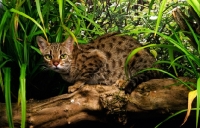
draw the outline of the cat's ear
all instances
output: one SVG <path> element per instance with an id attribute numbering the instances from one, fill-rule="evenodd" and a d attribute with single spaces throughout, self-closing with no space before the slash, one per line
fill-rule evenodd
<path id="1" fill-rule="evenodd" d="M 37 35 L 36 40 L 41 52 L 43 52 L 43 51 L 49 44 L 43 37 L 39 36 L 38 37 Z"/>
<path id="2" fill-rule="evenodd" d="M 62 44 L 64 46 L 68 49 L 71 54 L 74 48 L 74 41 L 73 37 L 69 36 Z"/>

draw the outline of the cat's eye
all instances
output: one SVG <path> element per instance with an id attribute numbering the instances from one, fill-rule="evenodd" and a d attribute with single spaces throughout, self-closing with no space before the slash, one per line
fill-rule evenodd
<path id="1" fill-rule="evenodd" d="M 67 54 L 64 54 L 60 55 L 61 60 L 62 59 L 65 59 L 67 56 Z"/>
<path id="2" fill-rule="evenodd" d="M 52 59 L 52 56 L 50 54 L 46 54 L 45 56 L 44 54 L 45 59 L 50 60 Z"/>

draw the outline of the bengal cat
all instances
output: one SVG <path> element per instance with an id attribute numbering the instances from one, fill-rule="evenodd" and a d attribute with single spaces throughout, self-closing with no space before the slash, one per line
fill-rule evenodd
<path id="1" fill-rule="evenodd" d="M 149 71 L 139 74 L 135 75 L 137 72 L 146 68 L 151 68 L 155 62 L 155 58 L 145 49 L 141 50 L 132 57 L 128 65 L 128 71 L 129 77 L 127 78 L 125 74 L 124 68 L 126 59 L 130 52 L 135 49 L 142 45 L 135 39 L 130 36 L 122 35 L 115 33 L 110 33 L 99 37 L 87 44 L 74 45 L 74 41 L 72 37 L 67 38 L 64 42 L 60 43 L 49 43 L 42 37 L 38 35 L 36 39 L 40 50 L 44 58 L 47 67 L 52 70 L 59 73 L 65 81 L 75 84 L 69 87 L 69 92 L 73 92 L 85 84 L 96 85 L 94 84 L 110 85 L 115 84 L 117 80 L 128 80 L 125 90 L 126 93 L 130 93 L 137 85 L 152 78 L 158 77 L 158 73 L 154 71 Z"/>

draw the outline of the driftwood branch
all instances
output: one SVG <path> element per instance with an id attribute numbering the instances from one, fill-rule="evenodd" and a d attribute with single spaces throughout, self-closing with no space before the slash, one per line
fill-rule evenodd
<path id="1" fill-rule="evenodd" d="M 171 79 L 155 79 L 148 81 L 141 84 L 129 95 L 124 94 L 124 90 L 120 90 L 115 86 L 100 86 L 102 85 L 89 86 L 87 85 L 75 92 L 70 94 L 65 94 L 44 100 L 40 101 L 32 100 L 27 101 L 27 127 L 35 127 L 46 128 L 70 125 L 84 120 L 97 121 L 106 122 L 108 115 L 112 115 L 119 116 L 115 120 L 125 124 L 127 120 L 127 113 L 134 113 L 128 115 L 133 117 L 135 112 L 136 113 L 151 111 L 166 113 L 168 113 L 188 108 L 187 107 L 187 97 L 189 90 L 188 88 L 182 85 L 178 81 Z M 14 102 L 12 106 L 13 112 L 13 120 L 16 127 L 20 127 L 21 117 L 20 107 Z M 0 102 L 0 128 L 8 127 L 8 122 L 6 117 L 5 104 Z M 188 78 L 182 78 L 182 80 L 187 81 L 195 81 Z"/>

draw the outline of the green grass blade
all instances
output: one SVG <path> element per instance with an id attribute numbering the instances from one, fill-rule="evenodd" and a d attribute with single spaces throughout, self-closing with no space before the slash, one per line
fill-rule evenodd
<path id="1" fill-rule="evenodd" d="M 37 11 L 41 21 L 44 27 L 44 22 L 43 18 L 40 7 L 41 7 L 40 2 L 39 0 L 35 0 L 36 4 Z"/>
<path id="2" fill-rule="evenodd" d="M 36 20 L 22 12 L 19 11 L 13 8 L 11 9 L 10 10 L 10 11 L 18 14 L 24 17 L 29 19 L 33 22 L 41 29 L 44 34 L 47 40 L 47 37 L 45 29 L 42 28 L 42 27 Z"/>
<path id="3" fill-rule="evenodd" d="M 3 84 L 3 80 L 2 71 L 0 67 L 0 86 L 3 93 L 6 93 L 4 91 L 5 89 Z"/>
<path id="4" fill-rule="evenodd" d="M 31 46 L 31 49 L 35 50 L 38 54 L 41 54 L 41 51 L 37 48 L 33 46 Z"/>
<path id="5" fill-rule="evenodd" d="M 151 0 L 149 6 L 149 10 L 148 14 L 150 15 L 150 13 L 152 9 L 153 5 L 155 1 L 156 0 Z"/>
<path id="6" fill-rule="evenodd" d="M 132 51 L 131 52 L 128 56 L 125 63 L 125 73 L 127 77 L 131 77 L 129 76 L 128 75 L 128 64 L 132 57 L 138 52 L 143 49 L 150 47 L 166 47 L 164 48 L 174 49 L 175 47 L 171 45 L 157 44 L 151 44 L 141 47 L 137 48 Z"/>
<path id="7" fill-rule="evenodd" d="M 3 61 L 0 65 L 0 69 L 1 68 L 8 62 L 12 60 L 7 60 Z"/>
<path id="8" fill-rule="evenodd" d="M 157 21 L 156 24 L 154 36 L 155 36 L 158 30 L 160 23 L 162 19 L 162 15 L 166 5 L 167 1 L 168 0 L 163 0 L 161 5 L 160 8 Z"/>
<path id="9" fill-rule="evenodd" d="M 6 10 L 4 14 L 1 18 L 0 29 L 0 39 L 1 41 L 2 34 L 5 29 L 5 24 L 7 21 L 11 16 L 9 10 Z"/>
<path id="10" fill-rule="evenodd" d="M 187 2 L 191 5 L 198 15 L 200 18 L 200 0 L 199 1 L 197 0 L 187 0 Z"/>
<path id="11" fill-rule="evenodd" d="M 27 40 L 25 35 L 24 40 L 24 44 L 23 42 L 24 46 L 23 45 L 24 49 L 22 50 L 24 50 L 23 55 L 24 53 L 23 57 L 24 55 L 24 64 L 25 62 L 28 66 L 29 64 L 29 45 L 27 44 Z"/>
<path id="12" fill-rule="evenodd" d="M 194 65 L 191 59 L 187 56 L 186 56 L 189 63 L 194 72 L 195 76 L 196 74 L 196 79 L 200 78 L 199 77 L 199 74 Z M 198 61 L 198 60 L 197 59 L 197 61 Z"/>
<path id="13" fill-rule="evenodd" d="M 80 32 L 82 28 L 81 25 L 81 20 L 80 19 L 76 19 L 76 21 L 75 25 L 77 29 L 76 30 L 74 33 L 76 35 L 78 35 Z M 84 25 L 83 23 L 82 25 Z"/>
<path id="14" fill-rule="evenodd" d="M 41 7 L 40 2 L 39 0 L 34 1 L 36 2 L 36 6 L 38 14 L 42 23 L 44 29 L 45 30 L 44 20 L 42 15 L 40 7 Z M 44 34 L 46 38 L 47 39 L 48 39 L 46 35 L 46 33 L 44 33 L 46 31 L 43 31 Z"/>
<path id="15" fill-rule="evenodd" d="M 128 64 L 131 59 L 136 53 L 145 48 L 150 47 L 154 47 L 158 44 L 149 44 L 151 45 L 147 45 L 142 47 L 137 48 L 132 51 L 131 52 L 128 56 L 125 63 L 125 73 L 128 78 L 130 78 L 130 76 L 128 74 Z"/>
<path id="16" fill-rule="evenodd" d="M 178 76 L 178 74 L 175 67 L 173 63 L 174 61 L 174 53 L 172 49 L 168 49 L 169 53 L 169 58 L 172 63 L 171 64 L 172 67 L 176 76 Z"/>
<path id="17" fill-rule="evenodd" d="M 188 84 L 189 83 L 184 82 L 172 74 L 164 70 L 156 68 L 148 68 L 143 70 L 142 70 L 138 72 L 135 74 L 133 75 L 135 75 L 145 72 L 145 71 L 154 70 L 161 72 L 165 74 L 166 74 L 172 78 L 173 78 L 178 81 L 182 84 L 186 86 L 188 89 L 193 90 L 195 90 L 191 88 Z"/>
<path id="18" fill-rule="evenodd" d="M 27 36 L 26 31 L 22 23 L 21 22 L 20 20 L 19 23 L 19 24 L 21 28 L 22 31 L 23 29 L 24 35 L 23 44 L 22 47 L 24 48 L 20 50 L 22 51 L 23 50 L 22 55 L 20 55 L 21 59 L 22 61 L 23 59 L 22 63 L 27 63 L 25 64 L 29 65 L 29 60 L 28 62 L 29 55 L 27 43 Z"/>
<path id="19" fill-rule="evenodd" d="M 63 4 L 63 0 L 57 0 L 57 2 L 59 6 L 59 12 L 60 16 L 61 24 L 63 24 L 63 6 L 64 8 Z"/>
<path id="20" fill-rule="evenodd" d="M 189 68 L 186 67 L 180 64 L 176 63 L 175 64 L 176 59 L 175 58 L 174 62 L 167 61 L 158 61 L 155 63 L 160 64 L 167 64 L 171 65 L 173 63 L 174 66 L 182 68 L 186 70 L 192 74 L 195 72 Z"/>
<path id="21" fill-rule="evenodd" d="M 25 128 L 26 124 L 26 66 L 27 66 L 26 64 L 22 64 L 20 71 L 20 92 L 21 106 L 21 128 Z"/>
<path id="22" fill-rule="evenodd" d="M 11 77 L 10 79 L 11 73 L 11 72 L 10 68 L 4 68 L 3 70 L 5 75 L 4 79 L 5 85 L 5 95 L 6 109 L 6 115 L 8 120 L 9 126 L 10 128 L 14 128 L 14 126 L 12 118 L 12 111 L 11 96 L 10 85 Z"/>
<path id="23" fill-rule="evenodd" d="M 157 125 L 156 124 L 155 128 L 159 128 L 159 126 L 160 126 L 165 122 L 174 117 L 182 113 L 187 111 L 187 109 L 183 110 L 182 110 L 178 112 L 177 112 L 172 115 L 168 117 Z M 192 110 L 194 110 L 193 108 Z"/>
<path id="24" fill-rule="evenodd" d="M 56 40 L 56 42 L 61 42 L 62 40 L 63 32 L 63 28 L 61 27 L 59 27 L 57 31 Z M 63 24 L 63 26 L 64 26 L 64 25 Z M 67 30 L 67 32 L 68 32 L 68 31 Z"/>
<path id="25" fill-rule="evenodd" d="M 64 25 L 62 26 L 64 30 L 68 32 L 73 38 L 76 43 L 78 43 L 78 42 L 75 36 L 69 28 Z"/>
<path id="26" fill-rule="evenodd" d="M 1 59 L 3 58 L 7 60 L 10 59 L 10 56 L 6 55 L 4 52 L 0 51 L 0 55 Z"/>
<path id="27" fill-rule="evenodd" d="M 184 19 L 185 21 L 190 30 L 190 31 L 192 34 L 194 38 L 195 42 L 193 43 L 197 43 L 198 48 L 197 49 L 200 55 L 200 43 L 197 37 L 197 36 L 191 26 L 185 18 Z M 200 8 L 200 5 L 199 6 Z"/>

